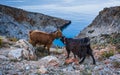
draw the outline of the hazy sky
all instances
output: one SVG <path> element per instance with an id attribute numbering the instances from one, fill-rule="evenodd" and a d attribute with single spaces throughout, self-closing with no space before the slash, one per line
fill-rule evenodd
<path id="1" fill-rule="evenodd" d="M 0 0 L 0 4 L 2 4 L 16 7 L 24 9 L 29 11 L 36 12 L 44 13 L 46 14 L 60 16 L 58 15 L 62 16 L 59 14 L 67 14 L 72 15 L 76 17 L 80 14 L 86 14 L 93 15 L 97 15 L 99 11 L 101 11 L 103 8 L 108 7 L 115 6 L 119 6 L 120 4 L 120 0 Z M 65 15 L 64 16 L 65 18 Z"/>

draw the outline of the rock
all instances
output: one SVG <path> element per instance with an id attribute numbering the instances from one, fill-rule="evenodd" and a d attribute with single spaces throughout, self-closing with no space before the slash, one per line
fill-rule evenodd
<path id="1" fill-rule="evenodd" d="M 99 65 L 99 66 L 94 67 L 94 70 L 98 71 L 96 70 L 102 70 L 104 66 L 103 65 Z"/>
<path id="2" fill-rule="evenodd" d="M 8 60 L 10 59 L 3 55 L 0 55 L 0 60 L 5 60 L 3 61 Z"/>
<path id="3" fill-rule="evenodd" d="M 82 72 L 85 68 L 85 65 L 80 65 L 80 69 Z"/>
<path id="4" fill-rule="evenodd" d="M 116 54 L 116 55 L 110 57 L 110 60 L 115 61 L 119 61 L 120 63 L 120 54 Z"/>
<path id="5" fill-rule="evenodd" d="M 21 48 L 23 48 L 22 53 L 23 58 L 30 60 L 36 60 L 36 58 L 37 58 L 35 54 L 35 50 L 32 45 L 25 40 L 24 39 L 20 39 L 22 40 L 17 41 L 15 46 Z"/>
<path id="6" fill-rule="evenodd" d="M 70 58 L 69 58 L 65 60 L 65 64 L 70 64 L 74 62 L 76 64 L 78 64 L 78 59 Z"/>
<path id="7" fill-rule="evenodd" d="M 120 54 L 116 54 L 116 55 L 110 57 L 109 59 L 111 60 L 111 64 L 116 68 L 120 68 Z"/>
<path id="8" fill-rule="evenodd" d="M 27 41 L 23 39 L 19 39 L 21 40 L 17 41 L 15 46 L 21 48 L 28 49 L 32 51 L 35 51 L 32 45 Z"/>
<path id="9" fill-rule="evenodd" d="M 120 74 L 120 71 L 117 71 L 117 74 Z"/>
<path id="10" fill-rule="evenodd" d="M 0 75 L 3 75 L 2 71 L 0 69 Z"/>
<path id="11" fill-rule="evenodd" d="M 104 62 L 104 64 L 107 64 L 105 65 L 110 64 L 110 59 L 106 59 Z"/>
<path id="12" fill-rule="evenodd" d="M 25 70 L 26 68 L 26 70 L 30 70 L 30 66 L 28 66 L 30 65 L 26 66 Z"/>
<path id="13" fill-rule="evenodd" d="M 64 50 L 63 49 L 55 48 L 50 48 L 50 52 L 55 53 L 56 53 L 60 54 L 64 52 Z"/>
<path id="14" fill-rule="evenodd" d="M 42 63 L 44 65 L 45 65 L 58 66 L 60 64 L 58 59 L 54 56 L 47 56 L 43 58 L 42 58 L 39 60 L 41 64 Z"/>
<path id="15" fill-rule="evenodd" d="M 74 71 L 74 70 L 73 66 L 69 65 L 69 66 L 63 69 L 63 71 Z"/>
<path id="16" fill-rule="evenodd" d="M 20 49 L 15 49 L 10 51 L 8 54 L 8 58 L 11 60 L 21 60 L 22 54 L 23 49 L 21 48 L 22 49 L 18 48 Z"/>
<path id="17" fill-rule="evenodd" d="M 43 66 L 41 66 L 40 69 L 38 69 L 37 73 L 44 74 L 48 72 L 46 68 Z"/>
<path id="18" fill-rule="evenodd" d="M 26 10 L 16 8 L 3 5 L 0 5 L 0 27 L 1 25 L 0 30 L 0 35 L 4 35 L 8 37 L 13 37 L 19 39 L 24 39 L 28 40 L 28 32 L 31 30 L 40 30 L 44 31 L 49 32 L 55 31 L 58 28 L 62 28 L 67 25 L 71 23 L 70 21 L 58 18 L 45 15 L 40 13 L 36 13 L 25 11 Z"/>
<path id="19" fill-rule="evenodd" d="M 12 60 L 19 60 L 23 59 L 32 60 L 36 60 L 36 58 L 37 58 L 35 54 L 35 50 L 31 44 L 29 44 L 26 40 L 20 39 L 22 40 L 17 41 L 15 47 L 18 47 L 16 49 L 10 50 L 9 54 L 8 52 L 8 57 Z"/>

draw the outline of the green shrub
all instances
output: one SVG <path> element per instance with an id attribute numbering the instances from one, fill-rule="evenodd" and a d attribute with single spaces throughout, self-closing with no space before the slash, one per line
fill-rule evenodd
<path id="1" fill-rule="evenodd" d="M 120 49 L 118 49 L 117 52 L 120 53 Z"/>
<path id="2" fill-rule="evenodd" d="M 116 44 L 120 43 L 120 38 L 112 38 L 111 41 L 112 44 Z"/>
<path id="3" fill-rule="evenodd" d="M 94 31 L 95 30 L 92 30 L 88 31 L 88 33 L 93 33 Z"/>
<path id="4" fill-rule="evenodd" d="M 18 60 L 16 59 L 12 59 L 9 61 L 14 62 L 18 62 Z"/>
<path id="5" fill-rule="evenodd" d="M 116 33 L 116 34 L 111 35 L 110 40 L 111 44 L 112 44 L 116 45 L 120 43 L 120 33 Z"/>
<path id="6" fill-rule="evenodd" d="M 106 58 L 110 58 L 109 57 L 114 55 L 114 50 L 109 50 L 111 51 L 106 51 L 102 53 L 102 57 Z"/>

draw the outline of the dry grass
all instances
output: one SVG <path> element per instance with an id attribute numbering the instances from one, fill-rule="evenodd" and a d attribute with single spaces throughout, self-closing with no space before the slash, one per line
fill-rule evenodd
<path id="1" fill-rule="evenodd" d="M 0 37 L 0 47 L 2 47 L 2 37 Z"/>
<path id="2" fill-rule="evenodd" d="M 103 59 L 110 58 L 108 57 L 115 55 L 113 54 L 117 53 L 115 46 L 113 46 L 109 44 L 109 46 L 108 44 L 105 48 L 103 47 L 95 48 L 93 51 L 96 58 L 97 59 L 102 60 Z M 102 48 L 102 49 L 101 50 L 101 48 Z"/>
<path id="3" fill-rule="evenodd" d="M 13 42 L 17 42 L 19 40 L 16 38 L 9 38 L 9 40 Z"/>
<path id="4" fill-rule="evenodd" d="M 120 68 L 120 62 L 118 61 L 113 61 L 112 63 L 115 68 Z"/>

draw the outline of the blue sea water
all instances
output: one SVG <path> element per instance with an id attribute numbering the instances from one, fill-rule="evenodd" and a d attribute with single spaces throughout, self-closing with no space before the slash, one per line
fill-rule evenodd
<path id="1" fill-rule="evenodd" d="M 115 6 L 119 6 L 120 4 L 120 0 L 0 0 L 0 4 L 6 5 L 14 7 L 23 9 L 28 11 L 41 13 L 52 16 L 57 17 L 68 20 L 71 20 L 72 23 L 66 28 L 62 31 L 63 35 L 67 37 L 71 37 L 73 38 L 79 34 L 81 30 L 88 26 L 92 21 L 99 13 L 103 8 L 108 7 Z M 62 46 L 63 46 L 63 45 L 60 40 L 54 40 L 53 44 L 55 45 Z"/>
<path id="2" fill-rule="evenodd" d="M 69 38 L 73 38 L 79 34 L 80 32 L 81 31 L 91 23 L 91 20 L 94 18 L 90 18 L 92 19 L 88 19 L 83 21 L 79 20 L 81 21 L 75 21 L 73 20 L 71 24 L 64 29 L 63 30 L 62 32 L 64 36 L 68 37 Z M 54 40 L 53 44 L 60 47 L 64 46 L 64 45 L 59 39 L 55 39 L 57 40 Z"/>

